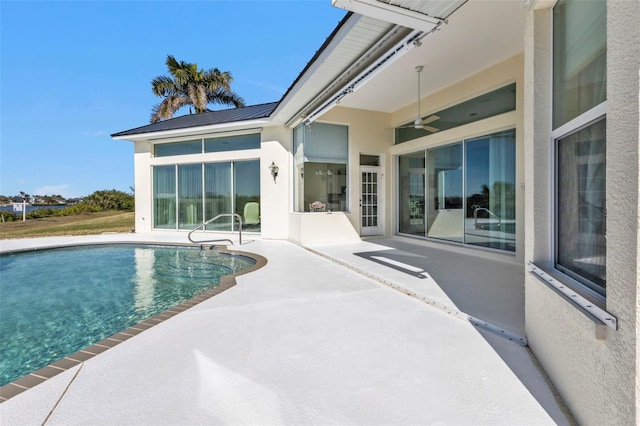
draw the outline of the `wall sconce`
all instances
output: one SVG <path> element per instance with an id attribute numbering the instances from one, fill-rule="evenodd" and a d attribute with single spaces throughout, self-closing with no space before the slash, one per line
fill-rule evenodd
<path id="1" fill-rule="evenodd" d="M 274 183 L 276 183 L 276 178 L 278 174 L 279 170 L 279 167 L 272 161 L 271 166 L 270 164 L 269 169 L 274 180 Z"/>

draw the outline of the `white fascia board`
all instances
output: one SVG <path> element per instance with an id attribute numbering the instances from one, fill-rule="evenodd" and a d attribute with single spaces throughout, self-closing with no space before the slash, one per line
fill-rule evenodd
<path id="1" fill-rule="evenodd" d="M 260 128 L 270 124 L 272 120 L 266 119 L 259 119 L 246 121 L 225 123 L 205 126 L 193 127 L 153 132 L 119 136 L 113 137 L 114 140 L 127 140 L 135 142 L 143 140 L 146 141 L 154 139 L 161 139 L 174 138 L 184 136 L 200 136 L 217 132 L 238 130 L 241 131 L 245 129 Z"/>
<path id="2" fill-rule="evenodd" d="M 375 0 L 332 0 L 332 6 L 347 10 L 383 21 L 393 23 L 405 27 L 424 31 L 428 31 L 443 20 L 437 18 L 431 17 L 427 15 Z"/>
<path id="3" fill-rule="evenodd" d="M 299 117 L 294 122 L 286 123 L 292 127 L 296 127 L 292 124 L 298 125 L 301 122 L 311 123 L 338 104 L 342 98 L 354 92 L 365 85 L 374 77 L 380 73 L 386 68 L 405 54 L 410 50 L 420 45 L 420 40 L 440 27 L 433 24 L 427 33 L 419 30 L 414 30 L 410 33 L 402 40 L 384 54 L 375 62 L 370 65 L 338 90 L 335 92 L 335 96 L 325 102 L 310 113 L 304 119 Z"/>

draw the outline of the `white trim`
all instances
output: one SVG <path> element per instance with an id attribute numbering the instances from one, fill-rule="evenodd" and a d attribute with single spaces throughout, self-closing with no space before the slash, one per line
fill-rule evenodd
<path id="1" fill-rule="evenodd" d="M 444 20 L 429 15 L 375 0 L 332 0 L 332 6 L 344 9 L 380 20 L 397 24 L 409 28 L 428 30 Z"/>
<path id="2" fill-rule="evenodd" d="M 562 283 L 531 262 L 527 263 L 528 271 L 536 275 L 546 283 L 552 287 L 572 301 L 581 308 L 601 321 L 601 322 L 614 330 L 617 330 L 617 318 L 613 315 L 598 306 L 571 289 L 571 287 Z"/>
<path id="3" fill-rule="evenodd" d="M 591 124 L 605 116 L 607 112 L 607 102 L 606 100 L 600 104 L 581 114 L 577 117 L 564 124 L 551 132 L 552 141 L 559 139 Z"/>
<path id="4" fill-rule="evenodd" d="M 256 120 L 240 121 L 211 125 L 168 130 L 128 135 L 117 136 L 111 137 L 115 140 L 144 141 L 155 139 L 159 139 L 196 136 L 223 131 L 232 131 L 239 127 L 238 131 L 242 131 L 247 127 L 262 129 L 262 125 L 270 124 L 271 119 L 258 119 Z"/>
<path id="5" fill-rule="evenodd" d="M 380 165 L 376 166 L 359 165 L 359 199 L 360 199 L 358 215 L 359 215 L 360 229 L 360 236 L 385 235 L 385 222 L 384 207 L 385 203 L 384 182 L 384 168 L 382 164 L 382 156 L 378 155 L 380 158 Z M 362 200 L 363 196 L 362 191 L 362 174 L 367 172 L 376 174 L 377 182 L 377 200 L 376 204 L 377 208 L 377 226 L 363 226 L 362 219 L 363 214 L 362 209 Z"/>

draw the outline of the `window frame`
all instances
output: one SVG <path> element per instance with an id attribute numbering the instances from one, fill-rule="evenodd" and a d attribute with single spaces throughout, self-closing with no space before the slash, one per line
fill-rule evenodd
<path id="1" fill-rule="evenodd" d="M 301 123 L 292 128 L 292 154 L 291 158 L 293 174 L 292 192 L 293 202 L 293 212 L 301 214 L 310 213 L 315 213 L 322 211 L 332 213 L 341 213 L 346 214 L 351 213 L 350 197 L 349 195 L 352 187 L 350 167 L 352 161 L 351 154 L 351 129 L 349 125 L 344 123 L 317 121 L 309 123 Z M 327 198 L 325 201 L 319 200 L 322 204 L 317 211 L 312 211 L 310 203 L 308 207 L 304 200 L 305 190 L 305 184 L 303 180 L 301 189 L 298 182 L 298 165 L 296 154 L 296 131 L 302 128 L 302 134 L 301 147 L 302 151 L 301 172 L 302 180 L 307 172 L 304 170 L 307 163 L 314 164 L 327 164 L 344 165 L 345 171 L 344 208 L 339 210 L 326 210 L 330 203 L 328 199 L 328 194 L 324 194 Z M 328 126 L 342 127 L 346 132 L 346 163 L 310 161 L 304 161 L 306 154 L 305 149 L 307 133 L 314 124 Z"/>
<path id="2" fill-rule="evenodd" d="M 605 101 L 566 123 L 551 132 L 550 143 L 551 160 L 550 164 L 552 168 L 551 173 L 552 178 L 550 192 L 552 194 L 551 201 L 551 209 L 550 213 L 552 238 L 551 239 L 551 263 L 554 273 L 559 274 L 563 281 L 575 291 L 582 296 L 592 301 L 604 309 L 606 303 L 606 286 L 604 287 L 605 291 L 605 296 L 599 293 L 590 287 L 589 285 L 601 287 L 587 278 L 575 273 L 558 268 L 558 241 L 559 237 L 558 218 L 558 192 L 559 180 L 558 141 L 569 136 L 602 120 L 606 119 L 607 113 L 607 101 Z M 606 196 L 606 185 L 605 187 L 605 198 Z M 586 285 L 585 281 L 591 283 Z"/>

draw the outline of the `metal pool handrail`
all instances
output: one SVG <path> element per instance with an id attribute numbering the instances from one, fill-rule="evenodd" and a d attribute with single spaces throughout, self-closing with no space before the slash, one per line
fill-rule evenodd
<path id="1" fill-rule="evenodd" d="M 191 238 L 191 235 L 196 231 L 204 227 L 210 223 L 222 217 L 230 217 L 237 218 L 239 222 L 239 226 L 238 230 L 239 234 L 239 244 L 242 245 L 242 219 L 240 215 L 236 213 L 230 214 L 220 214 L 198 226 L 190 231 L 188 235 L 189 241 L 193 243 L 209 243 L 221 241 L 227 241 L 233 244 L 232 240 L 226 239 L 220 239 L 200 241 L 196 241 Z"/>
<path id="2" fill-rule="evenodd" d="M 494 217 L 498 219 L 498 225 L 502 224 L 501 223 L 501 218 L 487 208 L 481 207 L 477 207 L 474 211 L 474 221 L 475 229 L 480 229 L 480 225 L 477 220 L 478 211 L 484 211 L 488 213 L 489 215 Z"/>

